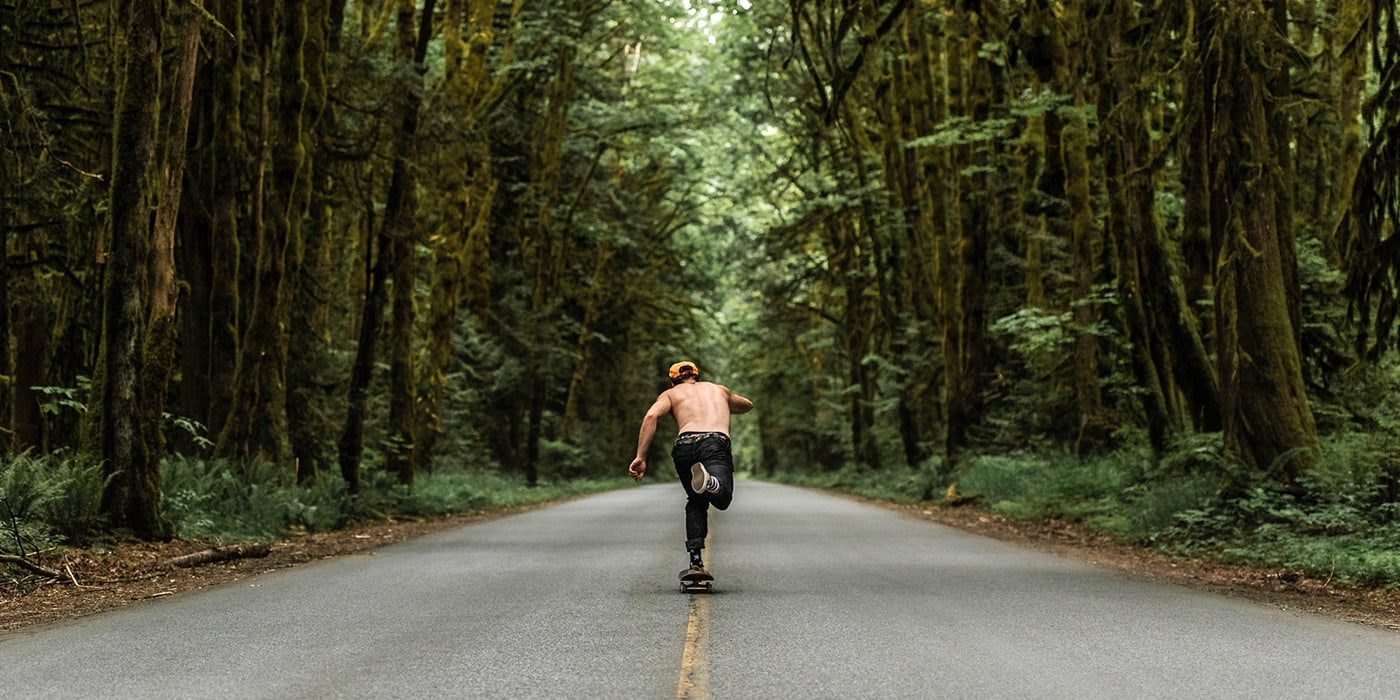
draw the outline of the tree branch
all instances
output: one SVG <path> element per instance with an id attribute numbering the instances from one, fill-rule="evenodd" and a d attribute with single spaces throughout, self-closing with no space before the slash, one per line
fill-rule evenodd
<path id="1" fill-rule="evenodd" d="M 64 577 L 63 573 L 55 570 L 44 567 L 22 556 L 10 554 L 0 554 L 0 563 L 10 563 L 36 574 L 58 580 L 62 580 Z"/>

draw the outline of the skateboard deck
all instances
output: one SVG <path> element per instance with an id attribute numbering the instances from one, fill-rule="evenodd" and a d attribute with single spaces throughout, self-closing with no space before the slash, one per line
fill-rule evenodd
<path id="1" fill-rule="evenodd" d="M 690 593 L 707 593 L 712 592 L 714 577 L 706 572 L 698 572 L 692 573 L 688 571 L 683 571 L 680 576 L 680 586 L 681 592 Z"/>

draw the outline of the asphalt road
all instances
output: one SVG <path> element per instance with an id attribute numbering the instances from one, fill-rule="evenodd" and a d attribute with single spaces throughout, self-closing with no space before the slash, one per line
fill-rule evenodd
<path id="1" fill-rule="evenodd" d="M 718 580 L 713 595 L 681 595 L 675 579 L 683 565 L 682 490 L 675 484 L 653 485 L 593 497 L 380 549 L 374 554 L 312 564 L 200 593 L 159 599 L 119 611 L 0 636 L 0 698 L 244 698 L 1061 698 L 1359 698 L 1400 696 L 1400 634 L 1147 582 L 818 493 L 742 481 L 732 509 L 713 518 L 709 562 Z"/>

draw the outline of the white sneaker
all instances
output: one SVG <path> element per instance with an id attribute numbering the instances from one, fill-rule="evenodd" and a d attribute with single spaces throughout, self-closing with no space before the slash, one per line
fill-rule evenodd
<path id="1" fill-rule="evenodd" d="M 719 480 L 714 476 L 709 474 L 702 463 L 697 462 L 691 466 L 692 479 L 691 484 L 693 492 L 700 493 L 717 493 L 720 488 Z"/>

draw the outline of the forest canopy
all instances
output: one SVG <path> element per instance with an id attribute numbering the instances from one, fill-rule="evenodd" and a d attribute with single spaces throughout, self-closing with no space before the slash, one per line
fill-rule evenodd
<path id="1" fill-rule="evenodd" d="M 874 0 L 858 3 L 817 0 L 311 0 L 295 3 L 243 0 L 0 1 L 0 230 L 4 236 L 0 417 L 5 455 L 68 455 L 101 464 L 103 522 L 151 538 L 173 534 L 161 511 L 161 463 L 175 457 L 273 465 L 302 483 L 338 479 L 353 494 L 369 472 L 411 487 L 418 475 L 455 467 L 518 474 L 529 484 L 622 472 L 635 445 L 636 423 L 681 357 L 756 401 L 755 417 L 735 426 L 740 467 L 755 473 L 890 473 L 930 499 L 1001 455 L 1083 458 L 1118 454 L 1142 489 L 1165 477 L 1194 479 L 1214 498 L 1310 493 L 1346 474 L 1376 514 L 1400 501 L 1395 327 L 1400 314 L 1400 89 L 1398 13 L 1389 0 Z"/>

